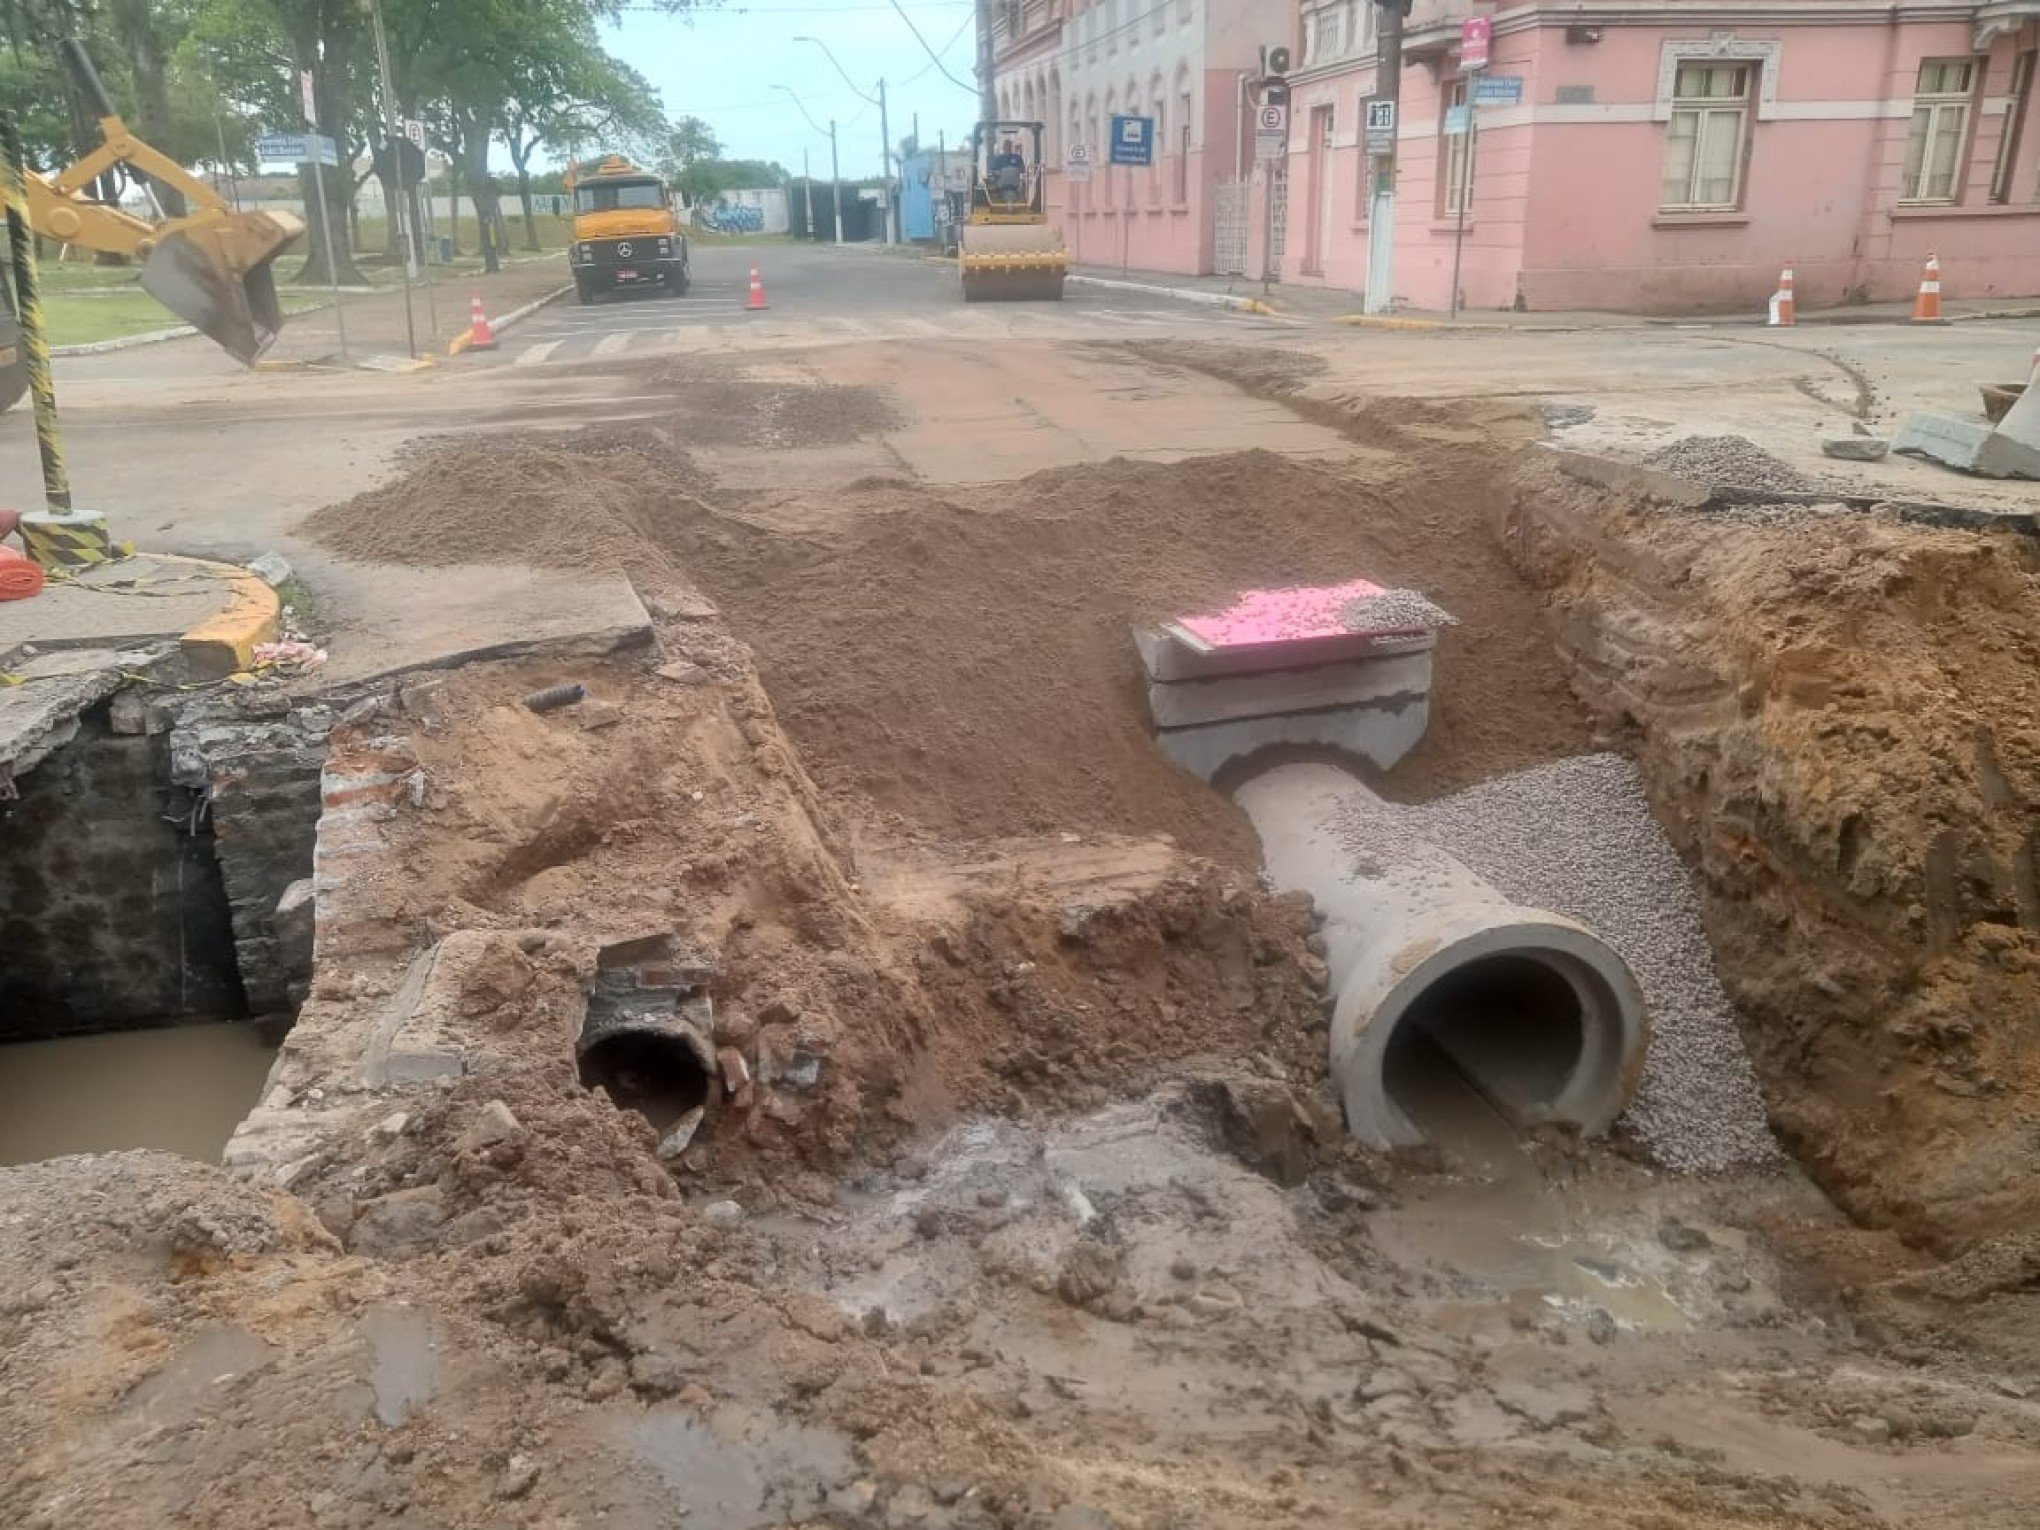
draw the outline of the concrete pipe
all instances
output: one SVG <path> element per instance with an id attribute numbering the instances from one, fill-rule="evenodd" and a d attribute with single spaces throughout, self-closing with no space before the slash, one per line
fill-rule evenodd
<path id="1" fill-rule="evenodd" d="M 1556 914 L 1513 905 L 1451 856 L 1398 830 L 1391 809 L 1334 764 L 1300 763 L 1275 767 L 1248 780 L 1234 795 L 1258 829 L 1269 874 L 1280 889 L 1310 893 L 1322 917 L 1332 992 L 1331 1063 L 1353 1136 L 1382 1148 L 1415 1145 L 1431 1139 L 1418 1118 L 1442 1075 L 1451 1074 L 1518 1130 L 1561 1123 L 1590 1136 L 1607 1130 L 1635 1093 L 1649 1036 L 1643 997 L 1625 963 L 1591 931 Z"/>
<path id="2" fill-rule="evenodd" d="M 639 1112 L 662 1134 L 693 1112 L 710 1110 L 718 1093 L 715 1050 L 703 1031 L 677 1013 L 644 1010 L 603 1011 L 592 1005 L 575 1048 L 582 1086 L 605 1091 L 619 1108 Z"/>

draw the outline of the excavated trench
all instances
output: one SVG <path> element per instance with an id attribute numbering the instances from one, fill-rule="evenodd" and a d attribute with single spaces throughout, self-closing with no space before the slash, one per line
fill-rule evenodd
<path id="1" fill-rule="evenodd" d="M 297 937 L 277 925 L 278 890 L 308 875 L 318 797 L 316 759 L 293 763 L 305 783 L 258 782 L 260 742 L 233 726 L 200 730 L 139 726 L 117 697 L 77 716 L 74 735 L 13 780 L 14 799 L 0 805 L 0 1135 L 0 1165 L 65 1154 L 150 1146 L 211 1159 L 258 1096 L 292 1003 L 284 990 L 309 976 L 309 904 L 304 905 L 303 953 L 282 953 Z"/>

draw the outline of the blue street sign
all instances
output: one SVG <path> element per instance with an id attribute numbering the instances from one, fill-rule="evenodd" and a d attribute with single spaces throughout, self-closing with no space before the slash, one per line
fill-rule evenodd
<path id="1" fill-rule="evenodd" d="M 338 166 L 337 142 L 330 136 L 304 133 L 275 133 L 259 135 L 254 142 L 257 159 L 266 162 L 304 163 L 316 159 L 325 165 Z"/>
<path id="2" fill-rule="evenodd" d="M 1139 116 L 1115 115 L 1110 118 L 1110 144 L 1109 163 L 1117 165 L 1147 166 L 1152 164 L 1154 139 L 1154 118 Z"/>
<path id="3" fill-rule="evenodd" d="M 1522 102 L 1524 81 L 1522 76 L 1506 76 L 1481 74 L 1475 81 L 1474 102 L 1484 105 L 1518 105 Z"/>

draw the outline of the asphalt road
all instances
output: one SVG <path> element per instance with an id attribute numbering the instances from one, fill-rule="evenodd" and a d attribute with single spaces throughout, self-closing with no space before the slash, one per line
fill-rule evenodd
<path id="1" fill-rule="evenodd" d="M 1292 322 L 1149 294 L 1070 283 L 1061 302 L 965 304 L 952 262 L 877 248 L 696 243 L 692 258 L 693 281 L 687 296 L 675 297 L 655 288 L 609 295 L 583 307 L 568 297 L 505 333 L 493 363 L 526 366 L 644 356 L 672 351 L 883 340 L 998 338 L 1056 340 L 1117 333 L 1121 338 L 1214 328 L 1272 335 L 1295 327 Z M 768 307 L 762 312 L 748 310 L 749 270 L 758 267 Z"/>

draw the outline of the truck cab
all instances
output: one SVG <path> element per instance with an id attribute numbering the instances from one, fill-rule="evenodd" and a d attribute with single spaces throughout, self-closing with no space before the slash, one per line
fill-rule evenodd
<path id="1" fill-rule="evenodd" d="M 601 293 L 628 287 L 656 285 L 676 295 L 685 293 L 689 284 L 689 253 L 670 189 L 658 174 L 638 168 L 620 156 L 610 154 L 585 173 L 571 173 L 568 188 L 572 201 L 572 242 L 569 255 L 578 301 L 587 305 Z"/>

